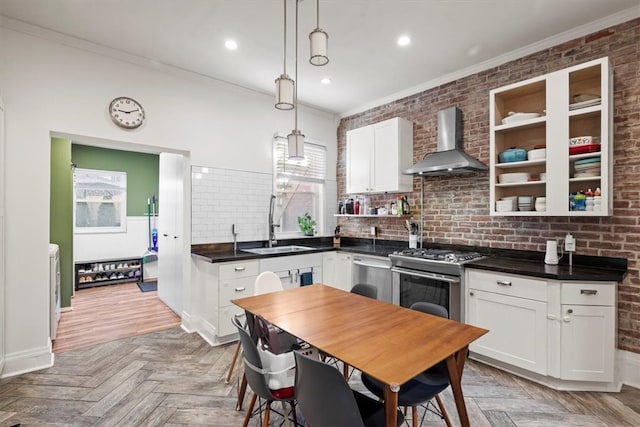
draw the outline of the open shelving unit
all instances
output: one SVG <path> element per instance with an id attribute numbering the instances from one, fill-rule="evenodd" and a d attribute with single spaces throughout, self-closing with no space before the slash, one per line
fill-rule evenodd
<path id="1" fill-rule="evenodd" d="M 128 282 L 140 282 L 144 281 L 143 267 L 142 258 L 122 258 L 116 259 L 80 262 L 75 264 L 75 290 L 86 288 Z"/>

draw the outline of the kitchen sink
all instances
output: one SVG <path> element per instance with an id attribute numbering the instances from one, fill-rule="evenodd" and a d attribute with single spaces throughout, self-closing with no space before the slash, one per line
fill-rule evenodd
<path id="1" fill-rule="evenodd" d="M 260 248 L 242 249 L 242 251 L 261 255 L 278 254 L 286 253 L 301 252 L 305 251 L 314 250 L 315 248 L 304 246 L 290 245 L 288 246 L 274 247 Z"/>

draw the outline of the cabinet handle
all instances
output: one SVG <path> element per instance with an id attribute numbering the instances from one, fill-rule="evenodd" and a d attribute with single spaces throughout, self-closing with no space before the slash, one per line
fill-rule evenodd
<path id="1" fill-rule="evenodd" d="M 580 293 L 583 295 L 595 295 L 597 294 L 597 290 L 589 289 L 581 289 Z"/>
<path id="2" fill-rule="evenodd" d="M 499 280 L 495 282 L 498 283 L 496 284 L 503 286 L 510 286 L 513 284 L 509 281 Z"/>
<path id="3" fill-rule="evenodd" d="M 244 287 L 236 287 L 235 290 L 235 292 L 242 292 L 246 290 L 246 288 Z"/>
<path id="4" fill-rule="evenodd" d="M 235 267 L 235 269 L 233 269 L 237 272 L 240 272 L 245 271 L 246 268 L 244 267 Z"/>

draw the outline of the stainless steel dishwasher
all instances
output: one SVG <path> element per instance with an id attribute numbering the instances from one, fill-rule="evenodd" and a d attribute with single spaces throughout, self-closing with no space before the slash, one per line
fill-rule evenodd
<path id="1" fill-rule="evenodd" d="M 376 299 L 392 303 L 392 284 L 391 261 L 386 257 L 354 255 L 353 260 L 353 280 L 352 285 L 363 283 L 374 285 L 378 291 L 378 298 Z"/>

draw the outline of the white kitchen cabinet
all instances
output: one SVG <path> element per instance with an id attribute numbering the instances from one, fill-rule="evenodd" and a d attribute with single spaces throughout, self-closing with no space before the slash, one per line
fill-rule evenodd
<path id="1" fill-rule="evenodd" d="M 4 243 L 4 171 L 0 175 L 0 373 L 2 373 L 5 359 L 4 336 L 4 332 L 5 304 L 4 300 L 5 290 L 5 273 L 4 260 L 5 258 Z M 5 171 L 4 157 L 5 143 L 4 104 L 0 97 L 0 170 Z"/>
<path id="2" fill-rule="evenodd" d="M 352 284 L 353 256 L 349 253 L 332 251 L 323 253 L 322 262 L 323 260 L 322 268 L 323 276 L 322 283 L 340 289 L 347 291 L 350 291 Z"/>
<path id="3" fill-rule="evenodd" d="M 259 272 L 259 264 L 258 260 L 235 262 L 215 263 L 202 259 L 194 259 L 195 269 L 192 273 L 192 278 L 195 282 L 194 291 L 194 300 L 197 308 L 188 323 L 211 344 L 223 343 L 235 339 L 236 330 L 231 321 L 231 317 L 235 315 L 242 315 L 243 311 L 231 302 L 231 300 L 254 295 L 254 284 Z"/>
<path id="4" fill-rule="evenodd" d="M 615 339 L 616 321 L 615 317 L 616 309 L 615 285 L 609 284 L 562 283 L 561 330 L 561 378 L 566 380 L 595 381 L 607 382 L 614 380 L 615 352 L 616 344 Z"/>
<path id="5" fill-rule="evenodd" d="M 346 193 L 353 194 L 391 192 L 409 192 L 413 190 L 413 176 L 402 174 L 402 170 L 406 169 L 412 165 L 413 159 L 413 122 L 398 117 L 381 122 L 347 131 L 347 156 L 346 179 Z"/>
<path id="6" fill-rule="evenodd" d="M 311 284 L 316 283 L 322 283 L 322 253 L 316 253 L 314 254 L 307 254 L 278 257 L 272 257 L 260 259 L 260 272 L 271 271 L 278 275 L 284 288 L 287 289 L 300 286 L 302 283 L 303 274 L 312 274 Z"/>
<path id="7" fill-rule="evenodd" d="M 606 216 L 612 214 L 613 204 L 613 85 L 612 70 L 606 57 L 490 91 L 490 215 L 531 216 Z M 546 197 L 546 210 L 497 212 L 495 201 L 512 196 Z M 499 157 L 500 153 L 511 148 L 523 149 L 527 152 L 543 144 L 546 148 L 546 158 L 540 159 L 501 163 Z M 569 193 L 601 189 L 600 202 L 593 210 L 575 210 L 570 203 Z M 573 149 L 581 152 L 571 154 L 569 148 L 569 139 L 581 136 L 591 136 L 600 143 Z M 501 176 L 510 173 L 529 173 L 530 180 L 522 178 L 515 182 L 501 183 Z M 519 120 L 516 116 L 509 118 L 509 112 L 524 113 L 536 113 L 541 116 Z M 593 161 L 599 165 L 592 170 L 585 171 L 580 163 Z M 578 102 L 583 97 L 598 99 Z M 541 174 L 546 174 L 545 180 Z"/>
<path id="8" fill-rule="evenodd" d="M 469 273 L 468 316 L 468 323 L 490 330 L 488 334 L 470 344 L 470 350 L 530 371 L 545 375 L 547 371 L 547 317 L 546 282 L 508 275 L 500 275 L 475 271 Z"/>
<path id="9" fill-rule="evenodd" d="M 467 323 L 489 329 L 489 333 L 472 343 L 469 348 L 471 357 L 557 389 L 567 390 L 619 391 L 620 384 L 615 378 L 616 324 L 616 282 L 587 282 L 551 280 L 466 268 L 467 300 Z"/>

